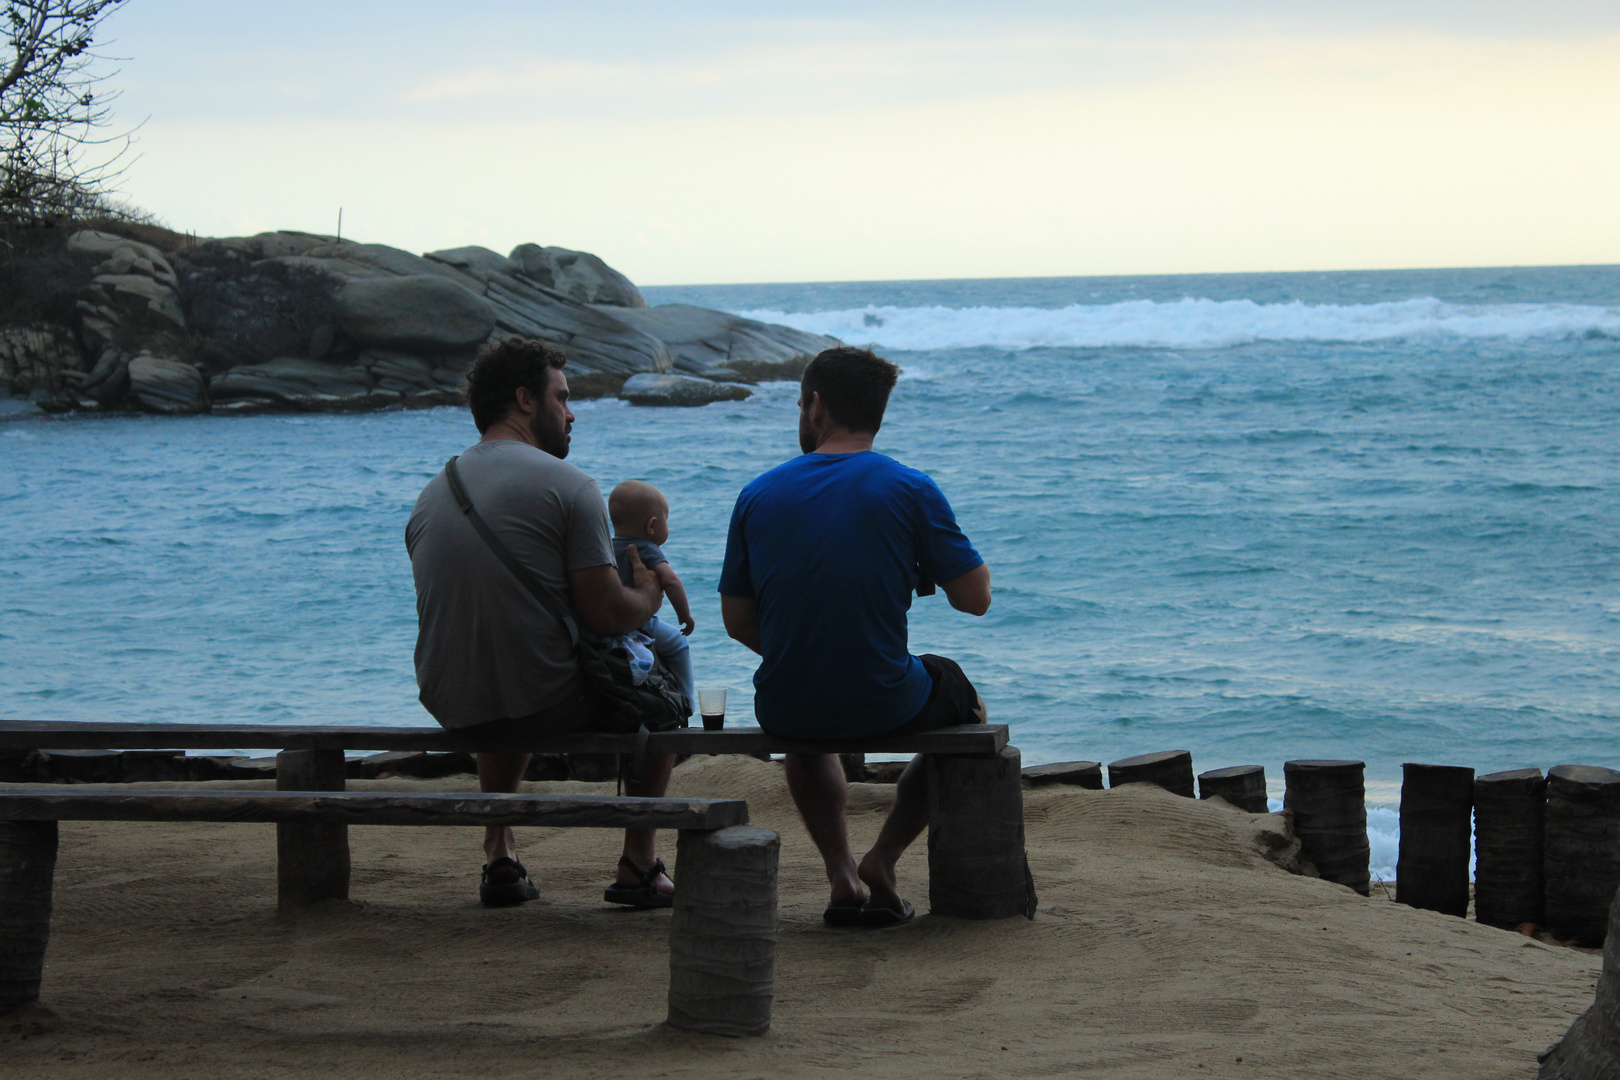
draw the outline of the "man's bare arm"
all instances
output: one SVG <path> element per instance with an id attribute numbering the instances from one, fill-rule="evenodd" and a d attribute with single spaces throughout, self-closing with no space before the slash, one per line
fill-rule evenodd
<path id="1" fill-rule="evenodd" d="M 690 636 L 695 628 L 695 622 L 692 617 L 687 593 L 681 580 L 668 561 L 656 565 L 653 569 L 664 595 L 668 599 L 679 622 L 684 635 Z"/>
<path id="2" fill-rule="evenodd" d="M 951 606 L 957 610 L 976 616 L 985 615 L 991 603 L 991 574 L 988 564 L 981 563 L 977 568 L 941 585 Z"/>
<path id="3" fill-rule="evenodd" d="M 757 620 L 757 602 L 752 598 L 731 596 L 722 594 L 721 599 L 723 621 L 728 635 L 758 654 L 763 655 Z"/>
<path id="4" fill-rule="evenodd" d="M 655 575 L 641 563 L 639 554 L 633 545 L 628 548 L 635 585 L 629 589 L 622 585 L 616 565 L 607 565 L 569 571 L 569 579 L 574 609 L 584 627 L 598 634 L 609 636 L 629 633 L 643 624 L 657 612 L 663 598 Z"/>

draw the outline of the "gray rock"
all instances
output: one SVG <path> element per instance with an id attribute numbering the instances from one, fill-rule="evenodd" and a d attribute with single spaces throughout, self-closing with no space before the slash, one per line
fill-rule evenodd
<path id="1" fill-rule="evenodd" d="M 594 254 L 557 247 L 542 247 L 533 243 L 520 245 L 512 251 L 510 259 L 521 265 L 523 275 L 539 286 L 568 296 L 580 302 L 632 308 L 647 308 L 645 298 L 627 277 L 615 270 Z"/>
<path id="2" fill-rule="evenodd" d="M 747 386 L 717 382 L 706 379 L 674 374 L 639 374 L 627 379 L 618 396 L 634 405 L 649 406 L 698 406 L 720 401 L 744 400 L 752 394 Z"/>
<path id="3" fill-rule="evenodd" d="M 144 411 L 167 415 L 192 414 L 207 411 L 208 405 L 205 381 L 199 369 L 175 359 L 142 355 L 128 361 L 129 397 Z"/>
<path id="4" fill-rule="evenodd" d="M 63 387 L 66 376 L 83 373 L 84 359 L 70 331 L 64 328 L 51 326 L 0 326 L 0 391 L 18 396 L 28 396 L 39 390 L 44 396 L 54 393 Z"/>
<path id="5" fill-rule="evenodd" d="M 628 308 L 598 308 L 534 285 L 522 278 L 491 277 L 486 296 L 496 307 L 499 333 L 535 337 L 554 342 L 564 349 L 572 366 L 600 372 L 623 375 L 667 371 L 671 364 L 668 351 L 658 339 L 627 324 L 618 317 Z"/>
<path id="6" fill-rule="evenodd" d="M 76 393 L 81 407 L 106 408 L 117 404 L 125 398 L 130 388 L 129 363 L 130 358 L 120 350 L 110 348 L 103 351 L 96 364 L 84 378 Z"/>
<path id="7" fill-rule="evenodd" d="M 134 313 L 145 312 L 167 323 L 175 329 L 184 329 L 185 321 L 175 289 L 151 277 L 138 274 L 98 274 L 92 281 L 119 311 Z"/>
<path id="8" fill-rule="evenodd" d="M 179 298 L 180 283 L 174 269 L 162 253 L 152 246 L 107 233 L 84 229 L 69 236 L 67 250 L 85 254 L 104 256 L 83 299 L 78 302 L 83 336 L 93 351 L 99 351 L 121 339 L 137 337 L 167 349 L 175 346 L 187 326 Z"/>
<path id="9" fill-rule="evenodd" d="M 208 386 L 215 413 L 235 413 L 296 410 L 301 411 L 343 411 L 373 408 L 401 401 L 398 394 L 376 393 L 374 379 L 365 367 L 358 365 L 336 365 L 306 359 L 280 358 L 261 364 L 241 366 L 216 376 Z"/>
<path id="10" fill-rule="evenodd" d="M 755 382 L 798 378 L 807 362 L 822 350 L 840 345 L 837 339 L 691 305 L 671 304 L 637 310 L 611 309 L 614 317 L 663 341 L 675 370 L 727 381 Z"/>
<path id="11" fill-rule="evenodd" d="M 470 246 L 427 253 L 424 258 L 447 266 L 484 283 L 491 275 L 510 276 L 521 272 L 522 265 L 489 249 L 477 246 Z"/>
<path id="12" fill-rule="evenodd" d="M 493 305 L 467 288 L 438 276 L 415 275 L 392 278 L 354 279 L 344 285 L 337 298 L 337 325 L 349 336 L 362 344 L 428 352 L 448 352 L 472 347 L 487 339 L 496 326 L 496 312 Z"/>

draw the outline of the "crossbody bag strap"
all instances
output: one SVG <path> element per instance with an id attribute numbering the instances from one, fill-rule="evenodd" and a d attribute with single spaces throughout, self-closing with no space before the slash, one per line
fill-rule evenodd
<path id="1" fill-rule="evenodd" d="M 474 506 L 460 478 L 456 457 L 452 457 L 445 466 L 445 473 L 451 491 L 461 510 L 490 549 L 513 575 L 534 597 L 546 611 L 563 624 L 568 633 L 572 646 L 577 648 L 580 640 L 578 625 L 571 614 L 557 609 L 541 584 L 513 555 L 488 526 Z"/>

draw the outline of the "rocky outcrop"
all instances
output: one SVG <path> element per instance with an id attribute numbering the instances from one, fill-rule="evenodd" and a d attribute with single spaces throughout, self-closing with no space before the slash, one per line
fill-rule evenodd
<path id="1" fill-rule="evenodd" d="M 674 304 L 617 313 L 616 318 L 661 340 L 669 352 L 674 369 L 705 378 L 745 382 L 797 379 L 805 363 L 819 352 L 840 344 L 837 339 L 690 305 Z"/>
<path id="2" fill-rule="evenodd" d="M 179 283 L 175 270 L 161 252 L 150 245 L 107 233 L 85 230 L 73 234 L 66 243 L 69 251 L 105 256 L 78 305 L 81 316 L 81 334 L 93 352 L 115 345 L 127 345 L 136 338 L 160 339 L 163 344 L 173 347 L 185 329 L 185 319 L 179 300 Z"/>
<path id="3" fill-rule="evenodd" d="M 427 407 L 458 402 L 460 372 L 431 368 L 426 360 L 408 355 L 369 352 L 356 363 L 342 365 L 300 358 L 281 358 L 262 364 L 241 366 L 215 377 L 210 386 L 214 413 L 238 414 L 280 411 L 364 411 L 384 408 Z"/>
<path id="4" fill-rule="evenodd" d="M 53 399 L 68 389 L 76 378 L 83 378 L 85 364 L 80 348 L 72 333 L 64 328 L 52 326 L 0 326 L 0 390 L 15 396 L 43 400 Z"/>
<path id="5" fill-rule="evenodd" d="M 627 379 L 620 391 L 619 396 L 633 405 L 648 406 L 698 406 L 720 401 L 744 400 L 752 394 L 748 387 L 689 376 L 669 374 L 639 374 Z"/>
<path id="6" fill-rule="evenodd" d="M 522 274 L 537 285 L 584 303 L 644 309 L 648 306 L 640 291 L 624 276 L 593 254 L 556 247 L 542 247 L 533 243 L 520 245 L 512 251 L 510 259 L 520 264 Z"/>
<path id="7" fill-rule="evenodd" d="M 482 344 L 496 328 L 495 306 L 462 285 L 435 275 L 409 275 L 400 277 L 359 279 L 346 283 L 336 296 L 337 327 L 361 344 L 430 354 L 461 351 Z"/>
<path id="8" fill-rule="evenodd" d="M 129 393 L 145 412 L 170 415 L 201 413 L 208 410 L 207 388 L 202 373 L 194 366 L 174 359 L 143 354 L 130 360 L 127 367 Z"/>
<path id="9" fill-rule="evenodd" d="M 106 232 L 80 231 L 65 241 L 80 274 L 92 268 L 75 292 L 77 321 L 74 327 L 0 327 L 0 389 L 31 395 L 49 410 L 134 410 L 163 413 L 390 408 L 443 404 L 458 400 L 460 378 L 481 344 L 513 334 L 549 340 L 568 352 L 570 376 L 583 391 L 620 392 L 635 403 L 698 404 L 747 396 L 742 383 L 797 376 L 804 362 L 834 340 L 684 304 L 651 308 L 630 281 L 591 253 L 524 243 L 507 255 L 474 246 L 416 255 L 390 247 L 292 231 L 178 244 L 170 251 Z"/>

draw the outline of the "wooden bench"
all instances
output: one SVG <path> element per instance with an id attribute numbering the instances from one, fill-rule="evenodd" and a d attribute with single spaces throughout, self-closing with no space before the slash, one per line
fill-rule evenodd
<path id="1" fill-rule="evenodd" d="M 683 754 L 778 754 L 796 752 L 925 754 L 930 776 L 928 856 L 930 912 L 980 920 L 1034 914 L 1035 896 L 1025 854 L 1020 752 L 1009 744 L 1006 724 L 974 724 L 888 739 L 823 743 L 779 739 L 755 727 L 732 727 L 717 731 L 689 728 L 650 735 L 645 752 Z M 0 750 L 211 750 L 278 747 L 277 788 L 286 791 L 345 791 L 344 751 L 400 751 L 630 754 L 637 751 L 636 736 L 591 733 L 498 740 L 476 738 L 435 727 L 78 723 L 0 721 Z M 278 825 L 278 903 L 287 908 L 348 895 L 348 848 L 345 824 L 289 821 Z"/>
<path id="2" fill-rule="evenodd" d="M 275 823 L 280 828 L 346 829 L 348 825 L 503 825 L 677 829 L 680 882 L 670 924 L 670 984 L 667 1022 L 676 1027 L 727 1035 L 756 1035 L 769 1030 L 773 990 L 779 842 L 776 833 L 749 826 L 746 803 L 735 800 L 569 795 L 287 791 L 152 791 L 74 786 L 63 791 L 0 789 L 0 1015 L 38 998 L 48 937 L 59 820 L 240 822 Z"/>

